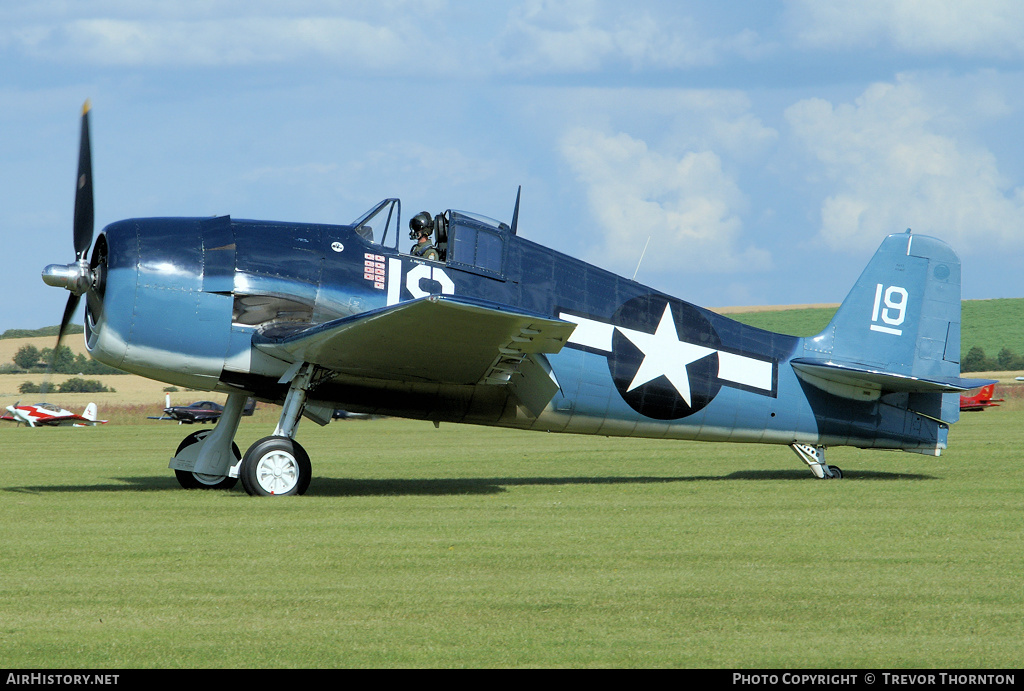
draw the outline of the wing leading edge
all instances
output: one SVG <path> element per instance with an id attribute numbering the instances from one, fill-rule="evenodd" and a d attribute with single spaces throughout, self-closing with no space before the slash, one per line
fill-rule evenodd
<path id="1" fill-rule="evenodd" d="M 576 324 L 510 308 L 506 306 L 457 296 L 431 296 L 317 325 L 281 325 L 253 335 L 253 346 L 267 354 L 289 363 L 308 362 L 345 375 L 363 378 L 424 382 L 457 385 L 492 384 L 522 386 L 511 377 L 516 371 L 528 378 L 539 373 L 554 381 L 542 354 L 560 352 Z M 557 389 L 544 384 L 542 388 L 550 391 L 547 402 Z"/>

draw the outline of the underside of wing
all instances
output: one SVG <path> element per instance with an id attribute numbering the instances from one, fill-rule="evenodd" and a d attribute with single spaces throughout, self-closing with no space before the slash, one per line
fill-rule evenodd
<path id="1" fill-rule="evenodd" d="M 89 425 L 94 425 L 102 423 L 107 421 L 92 420 L 78 415 L 72 415 L 70 416 L 54 417 L 35 421 L 36 425 L 58 426 Z"/>
<path id="2" fill-rule="evenodd" d="M 506 384 L 528 356 L 559 352 L 576 325 L 572 323 L 491 303 L 454 296 L 431 296 L 317 325 L 279 325 L 252 336 L 257 349 L 288 363 L 309 362 L 343 375 L 364 378 L 462 385 L 485 384 Z"/>

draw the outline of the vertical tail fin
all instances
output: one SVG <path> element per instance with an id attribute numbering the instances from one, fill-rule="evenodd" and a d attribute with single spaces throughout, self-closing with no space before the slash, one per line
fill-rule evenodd
<path id="1" fill-rule="evenodd" d="M 826 329 L 816 337 L 803 339 L 803 357 L 793 359 L 793 366 L 802 380 L 840 397 L 867 402 L 883 399 L 884 406 L 870 413 L 877 421 L 865 426 L 867 439 L 858 443 L 882 444 L 878 439 L 883 430 L 899 441 L 899 447 L 931 454 L 945 447 L 947 426 L 959 419 L 958 393 L 988 384 L 992 380 L 969 380 L 960 378 L 960 356 L 961 272 L 959 259 L 949 246 L 933 237 L 907 234 L 887 236 Z"/>
<path id="2" fill-rule="evenodd" d="M 805 341 L 805 354 L 825 356 L 831 361 L 850 364 L 900 376 L 938 380 L 957 379 L 960 373 L 961 268 L 959 259 L 949 246 L 935 238 L 907 233 L 887 236 L 826 329 L 816 337 Z"/>
<path id="3" fill-rule="evenodd" d="M 86 407 L 83 413 L 82 417 L 88 420 L 93 421 L 97 421 L 97 414 L 98 410 L 97 406 L 94 402 L 90 402 Z"/>

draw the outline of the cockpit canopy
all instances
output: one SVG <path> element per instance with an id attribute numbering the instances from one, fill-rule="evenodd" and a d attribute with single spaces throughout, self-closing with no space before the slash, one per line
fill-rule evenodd
<path id="1" fill-rule="evenodd" d="M 438 251 L 440 261 L 455 265 L 460 268 L 495 277 L 503 276 L 503 259 L 511 228 L 507 224 L 477 213 L 453 210 L 448 210 L 434 217 L 432 242 Z M 389 198 L 380 202 L 353 222 L 354 231 L 369 242 L 398 250 L 401 239 L 407 234 L 401 223 L 401 203 L 399 199 Z"/>

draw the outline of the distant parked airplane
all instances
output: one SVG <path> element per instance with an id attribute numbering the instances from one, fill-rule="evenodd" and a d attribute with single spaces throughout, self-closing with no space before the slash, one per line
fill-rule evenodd
<path id="1" fill-rule="evenodd" d="M 0 420 L 10 421 L 34 427 L 42 425 L 47 426 L 73 426 L 81 427 L 107 423 L 107 420 L 97 420 L 97 405 L 89 402 L 82 415 L 77 415 L 56 405 L 48 403 L 39 403 L 32 405 L 23 405 L 17 404 L 7 407 L 8 414 L 0 417 Z"/>
<path id="2" fill-rule="evenodd" d="M 170 395 L 166 395 L 166 406 L 161 417 L 152 417 L 148 419 L 174 420 L 181 424 L 188 424 L 212 422 L 216 424 L 223 412 L 223 406 L 212 401 L 197 401 L 185 406 L 171 406 Z M 242 412 L 243 415 L 252 415 L 255 409 L 255 402 L 254 398 L 248 398 Z"/>
<path id="3" fill-rule="evenodd" d="M 978 393 L 972 396 L 960 395 L 960 411 L 981 411 L 988 407 L 999 407 L 997 402 L 1003 402 L 1005 399 L 993 399 L 994 389 L 994 384 L 990 384 L 980 389 Z"/>

